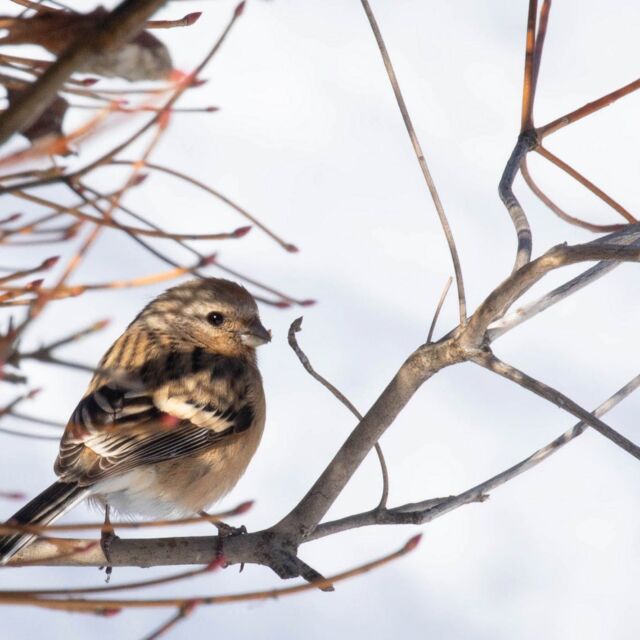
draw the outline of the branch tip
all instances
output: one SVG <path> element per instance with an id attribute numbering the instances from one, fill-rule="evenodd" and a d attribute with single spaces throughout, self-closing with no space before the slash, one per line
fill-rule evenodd
<path id="1" fill-rule="evenodd" d="M 255 500 L 249 500 L 244 502 L 243 502 L 234 509 L 233 512 L 234 515 L 239 515 L 243 514 L 247 512 L 252 508 L 255 503 Z"/>
<path id="2" fill-rule="evenodd" d="M 43 269 L 48 269 L 53 267 L 59 261 L 60 257 L 61 256 L 53 256 L 43 261 L 40 268 Z"/>
<path id="3" fill-rule="evenodd" d="M 420 544 L 423 534 L 419 534 L 409 539 L 402 549 L 403 552 L 410 552 L 414 550 Z"/>
<path id="4" fill-rule="evenodd" d="M 183 21 L 184 21 L 186 26 L 190 26 L 197 22 L 202 15 L 203 11 L 196 11 L 198 12 L 193 12 L 188 14 L 184 16 Z"/>
<path id="5" fill-rule="evenodd" d="M 300 316 L 293 321 L 290 326 L 289 333 L 291 335 L 295 333 L 300 332 L 302 329 L 303 316 Z"/>

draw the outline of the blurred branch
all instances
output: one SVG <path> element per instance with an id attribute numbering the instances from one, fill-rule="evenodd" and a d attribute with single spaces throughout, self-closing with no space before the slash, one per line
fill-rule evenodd
<path id="1" fill-rule="evenodd" d="M 10 109 L 0 113 L 0 144 L 6 142 L 13 134 L 29 127 L 43 113 L 64 83 L 79 66 L 87 60 L 97 58 L 103 51 L 113 48 L 126 41 L 137 33 L 152 14 L 165 3 L 165 0 L 124 0 L 121 4 L 68 47 L 64 52 L 16 101 Z"/>

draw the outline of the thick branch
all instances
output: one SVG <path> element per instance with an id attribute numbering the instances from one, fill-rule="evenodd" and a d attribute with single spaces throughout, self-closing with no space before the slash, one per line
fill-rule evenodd
<path id="1" fill-rule="evenodd" d="M 579 422 L 563 434 L 515 465 L 485 481 L 455 496 L 427 500 L 382 511 L 377 509 L 321 524 L 307 537 L 306 542 L 358 527 L 385 524 L 425 524 L 463 505 L 485 500 L 488 493 L 535 466 L 558 451 L 566 444 L 583 433 L 587 427 L 586 423 Z M 216 537 L 165 538 L 159 546 L 156 540 L 137 540 L 119 539 L 112 544 L 117 545 L 117 566 L 141 566 L 140 561 L 145 560 L 148 566 L 184 564 L 198 564 L 204 558 L 210 558 L 216 547 Z M 54 543 L 50 541 L 39 540 L 15 556 L 14 563 L 26 562 L 39 565 L 101 566 L 107 563 L 98 541 L 64 539 Z M 599 418 L 616 406 L 640 386 L 639 374 L 598 407 L 592 414 Z M 225 541 L 225 558 L 230 558 L 234 552 L 232 539 Z M 70 556 L 69 550 L 85 547 L 86 551 Z M 144 541 L 142 552 L 146 555 L 140 555 L 140 545 Z M 250 534 L 243 539 L 251 538 L 257 534 Z M 131 564 L 125 564 L 128 558 Z"/>

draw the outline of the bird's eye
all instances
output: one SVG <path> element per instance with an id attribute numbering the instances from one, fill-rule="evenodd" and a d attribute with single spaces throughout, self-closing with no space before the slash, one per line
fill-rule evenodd
<path id="1" fill-rule="evenodd" d="M 214 326 L 220 326 L 224 321 L 224 315 L 219 312 L 213 312 L 209 313 L 206 317 L 208 323 Z"/>

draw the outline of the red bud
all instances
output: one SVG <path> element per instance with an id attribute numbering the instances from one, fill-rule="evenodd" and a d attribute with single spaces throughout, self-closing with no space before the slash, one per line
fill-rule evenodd
<path id="1" fill-rule="evenodd" d="M 32 281 L 26 285 L 26 290 L 31 290 L 36 289 L 40 287 L 44 281 L 44 279 L 38 279 Z"/>
<path id="2" fill-rule="evenodd" d="M 316 300 L 312 299 L 306 299 L 301 301 L 298 303 L 302 306 L 312 306 L 316 304 L 317 302 Z"/>
<path id="3" fill-rule="evenodd" d="M 201 17 L 202 13 L 201 11 L 197 12 L 193 12 L 186 15 L 183 19 L 187 26 L 191 26 L 193 24 Z"/>
<path id="4" fill-rule="evenodd" d="M 239 228 L 235 230 L 232 234 L 234 237 L 239 238 L 244 236 L 251 231 L 252 227 L 253 226 L 245 226 Z"/>
<path id="5" fill-rule="evenodd" d="M 147 173 L 140 172 L 135 175 L 133 179 L 132 178 L 131 186 L 137 186 L 141 184 L 149 177 L 149 173 Z"/>
<path id="6" fill-rule="evenodd" d="M 164 109 L 159 113 L 158 118 L 158 123 L 159 127 L 163 130 L 167 128 L 169 124 L 171 116 L 171 111 L 168 109 Z"/>
<path id="7" fill-rule="evenodd" d="M 200 599 L 194 599 L 186 602 L 181 608 L 183 615 L 187 615 L 191 614 L 194 609 L 195 609 L 197 605 L 201 604 L 202 600 Z"/>
<path id="8" fill-rule="evenodd" d="M 234 18 L 237 18 L 242 15 L 243 12 L 245 7 L 245 1 L 242 1 L 241 3 L 236 6 L 234 13 Z"/>
<path id="9" fill-rule="evenodd" d="M 0 497 L 3 498 L 13 500 L 22 500 L 26 499 L 26 494 L 25 494 L 21 492 L 10 492 L 0 491 Z"/>
<path id="10" fill-rule="evenodd" d="M 255 502 L 254 500 L 250 500 L 242 503 L 236 507 L 233 511 L 234 515 L 238 515 L 243 514 L 250 510 L 253 506 Z"/>
<path id="11" fill-rule="evenodd" d="M 299 252 L 299 248 L 295 245 L 291 244 L 287 244 L 286 243 L 285 248 L 288 252 L 295 253 Z"/>
<path id="12" fill-rule="evenodd" d="M 203 267 L 206 266 L 213 264 L 216 262 L 217 254 L 212 254 L 208 256 L 204 256 L 199 263 L 199 266 Z"/>
<path id="13" fill-rule="evenodd" d="M 277 301 L 273 303 L 273 306 L 284 309 L 284 308 L 288 308 L 292 305 L 288 302 L 284 301 Z"/>
<path id="14" fill-rule="evenodd" d="M 403 547 L 402 551 L 406 552 L 413 551 L 419 544 L 422 538 L 422 534 L 418 534 L 410 539 Z"/>
<path id="15" fill-rule="evenodd" d="M 96 611 L 96 614 L 99 615 L 106 617 L 112 617 L 121 613 L 122 609 L 120 608 L 104 608 L 106 609 L 101 609 Z"/>
<path id="16" fill-rule="evenodd" d="M 53 256 L 43 261 L 40 268 L 44 269 L 48 269 L 52 267 L 59 261 L 60 257 L 61 256 Z"/>

